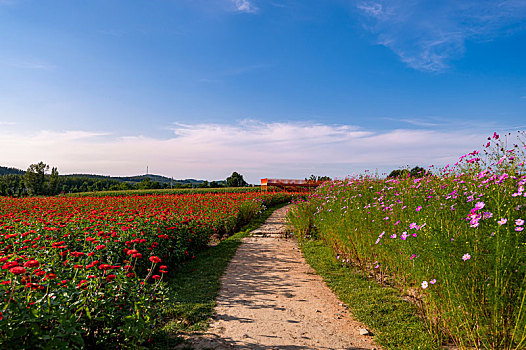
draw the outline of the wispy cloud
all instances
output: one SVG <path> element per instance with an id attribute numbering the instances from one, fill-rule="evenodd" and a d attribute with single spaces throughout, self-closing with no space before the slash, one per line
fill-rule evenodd
<path id="1" fill-rule="evenodd" d="M 20 69 L 41 70 L 47 71 L 56 70 L 57 66 L 49 63 L 37 60 L 17 60 L 11 59 L 9 60 L 4 60 L 0 61 L 0 63 L 11 67 Z"/>
<path id="2" fill-rule="evenodd" d="M 133 135 L 125 137 L 115 137 L 110 134 L 85 131 L 43 131 L 35 133 L 8 132 L 0 127 L 0 145 L 3 165 L 25 168 L 30 164 L 41 160 L 59 168 L 60 173 L 72 173 L 85 172 L 116 175 L 129 175 L 143 172 L 146 165 L 156 173 L 179 178 L 223 179 L 234 171 L 240 171 L 249 182 L 256 183 L 262 177 L 281 177 L 302 178 L 314 173 L 342 177 L 354 173 L 361 173 L 366 169 L 388 171 L 406 165 L 444 165 L 457 160 L 459 155 L 477 148 L 489 134 L 489 130 L 432 130 L 423 128 L 416 130 L 400 129 L 378 132 L 351 125 L 338 125 L 314 123 L 274 122 L 268 123 L 255 120 L 246 120 L 236 124 L 182 124 L 176 123 L 171 126 L 173 137 L 164 139 Z"/>
<path id="3" fill-rule="evenodd" d="M 496 37 L 509 34 L 514 31 L 525 29 L 526 11 L 526 2 L 521 0 L 467 0 L 463 1 L 453 0 L 432 1 L 420 0 L 381 0 L 363 1 L 359 0 L 355 5 L 367 20 L 365 27 L 377 36 L 377 43 L 387 47 L 397 54 L 404 63 L 417 70 L 436 72 L 446 69 L 452 60 L 460 58 L 465 50 L 465 41 L 470 40 L 482 41 L 492 40 Z"/>
<path id="4" fill-rule="evenodd" d="M 232 0 L 233 3 L 237 11 L 247 13 L 255 13 L 259 10 L 258 9 L 251 0 Z"/>
<path id="5" fill-rule="evenodd" d="M 0 125 L 6 126 L 15 125 L 16 125 L 16 123 L 11 121 L 0 121 Z"/>

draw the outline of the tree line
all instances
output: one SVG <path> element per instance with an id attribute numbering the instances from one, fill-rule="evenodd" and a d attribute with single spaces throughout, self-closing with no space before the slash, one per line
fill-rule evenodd
<path id="1" fill-rule="evenodd" d="M 248 184 L 239 173 L 235 172 L 224 181 L 205 181 L 193 183 L 183 183 L 179 181 L 175 181 L 172 183 L 153 181 L 147 176 L 141 182 L 133 183 L 100 176 L 66 175 L 60 176 L 56 167 L 52 167 L 50 172 L 50 166 L 42 162 L 31 164 L 25 172 L 12 168 L 1 167 L 0 184 L 0 196 L 20 197 L 31 196 L 51 196 L 68 193 L 144 189 L 199 188 L 240 187 L 248 186 Z"/>

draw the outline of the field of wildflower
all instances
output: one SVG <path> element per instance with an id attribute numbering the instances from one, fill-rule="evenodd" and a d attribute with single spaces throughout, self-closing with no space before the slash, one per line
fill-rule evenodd
<path id="1" fill-rule="evenodd" d="M 524 133 L 508 134 L 504 139 L 495 133 L 487 141 L 482 150 L 463 155 L 455 165 L 427 172 L 421 177 L 381 178 L 374 176 L 363 176 L 324 183 L 307 201 L 299 203 L 289 214 L 289 220 L 302 237 L 317 237 L 330 246 L 341 263 L 355 266 L 380 281 L 397 287 L 417 304 L 438 342 L 452 342 L 462 349 L 526 349 L 526 185 Z"/>
<path id="2" fill-rule="evenodd" d="M 96 197 L 0 198 L 0 343 L 10 348 L 27 349 L 136 347 L 148 340 L 157 324 L 165 301 L 165 281 L 173 270 L 207 247 L 212 236 L 219 237 L 230 234 L 268 206 L 288 201 L 292 196 L 287 193 L 271 193 L 249 192 L 110 197 Z"/>

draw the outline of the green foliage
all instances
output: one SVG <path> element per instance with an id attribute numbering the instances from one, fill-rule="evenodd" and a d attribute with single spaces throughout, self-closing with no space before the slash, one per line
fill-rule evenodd
<path id="1" fill-rule="evenodd" d="M 24 183 L 26 188 L 29 195 L 45 195 L 45 174 L 49 169 L 49 165 L 42 162 L 35 164 L 31 164 L 28 168 L 24 176 Z"/>
<path id="2" fill-rule="evenodd" d="M 19 197 L 23 195 L 25 188 L 22 175 L 12 174 L 0 176 L 0 196 Z"/>
<path id="3" fill-rule="evenodd" d="M 425 176 L 427 172 L 424 168 L 417 166 L 416 166 L 409 170 L 407 169 L 399 169 L 391 171 L 391 172 L 388 176 L 388 178 L 405 178 L 409 177 L 418 178 Z"/>
<path id="4" fill-rule="evenodd" d="M 343 259 L 383 282 L 387 281 L 412 297 L 420 307 L 436 337 L 451 338 L 460 348 L 495 349 L 523 349 L 526 345 L 526 237 L 524 233 L 526 210 L 523 199 L 526 195 L 525 156 L 521 149 L 513 146 L 507 148 L 498 140 L 498 134 L 494 141 L 498 154 L 490 153 L 485 161 L 478 157 L 478 151 L 462 156 L 459 163 L 466 172 L 455 169 L 442 169 L 440 174 L 418 178 L 410 177 L 381 179 L 370 177 L 363 177 L 332 182 L 318 188 L 307 204 L 303 204 L 292 214 L 291 221 L 300 230 L 315 228 L 320 238 L 325 242 Z"/>
<path id="5" fill-rule="evenodd" d="M 365 277 L 346 263 L 341 262 L 341 257 L 335 257 L 333 250 L 321 241 L 309 240 L 304 240 L 300 247 L 307 261 L 316 271 L 336 294 L 341 301 L 348 305 L 353 316 L 368 326 L 375 335 L 376 341 L 386 349 L 400 350 L 431 349 L 439 349 L 437 342 L 433 338 L 425 322 L 419 315 L 417 307 L 404 299 L 400 292 L 393 288 L 383 287 L 379 284 Z"/>
<path id="6" fill-rule="evenodd" d="M 317 176 L 312 174 L 309 178 L 305 178 L 305 180 L 316 182 L 314 181 L 331 181 L 332 179 L 328 176 Z"/>
<path id="7" fill-rule="evenodd" d="M 24 175 L 25 173 L 24 171 L 16 168 L 0 166 L 0 176 L 3 175 Z"/>
<path id="8" fill-rule="evenodd" d="M 248 183 L 244 180 L 242 175 L 236 172 L 233 172 L 231 176 L 226 179 L 226 187 L 244 187 L 248 185 Z"/>
<path id="9" fill-rule="evenodd" d="M 243 238 L 249 235 L 251 231 L 260 226 L 271 214 L 274 210 L 287 204 L 282 202 L 278 205 L 279 199 L 274 205 L 266 209 L 234 235 L 198 255 L 181 268 L 168 282 L 166 296 L 170 301 L 163 313 L 163 317 L 167 321 L 156 340 L 157 345 L 162 349 L 162 344 L 181 331 L 189 331 L 206 330 L 216 303 L 216 297 L 220 287 L 220 279 L 229 262 L 235 253 Z"/>

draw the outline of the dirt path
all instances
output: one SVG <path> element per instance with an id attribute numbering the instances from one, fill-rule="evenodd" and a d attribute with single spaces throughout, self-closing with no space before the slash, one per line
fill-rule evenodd
<path id="1" fill-rule="evenodd" d="M 306 263 L 295 241 L 281 237 L 285 231 L 284 220 L 287 207 L 275 211 L 264 225 L 254 231 L 254 236 L 244 239 L 221 280 L 222 286 L 217 299 L 216 316 L 208 332 L 200 337 L 192 337 L 189 341 L 195 349 L 372 349 L 380 348 L 374 344 L 371 336 L 360 335 L 360 329 L 364 326 L 350 318 L 345 306 L 335 297 L 322 280 Z"/>

